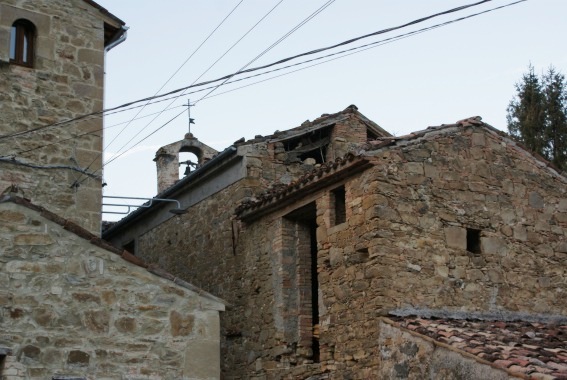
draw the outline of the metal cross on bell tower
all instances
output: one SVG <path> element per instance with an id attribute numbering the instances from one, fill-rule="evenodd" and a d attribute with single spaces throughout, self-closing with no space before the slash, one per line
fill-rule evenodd
<path id="1" fill-rule="evenodd" d="M 191 118 L 191 107 L 195 106 L 190 103 L 190 99 L 188 99 L 187 105 L 184 105 L 188 107 L 188 133 L 191 134 L 191 124 L 195 124 L 195 119 Z"/>

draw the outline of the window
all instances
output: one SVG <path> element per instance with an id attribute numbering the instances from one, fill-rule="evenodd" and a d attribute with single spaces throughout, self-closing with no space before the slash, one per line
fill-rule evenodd
<path id="1" fill-rule="evenodd" d="M 319 285 L 317 268 L 316 209 L 315 203 L 311 203 L 286 215 L 281 221 L 281 269 L 278 280 L 282 284 L 276 295 L 276 299 L 282 300 L 277 319 L 281 317 L 285 341 L 294 349 L 293 354 L 318 363 L 320 359 L 319 332 Z"/>
<path id="2" fill-rule="evenodd" d="M 331 191 L 332 197 L 332 201 L 334 205 L 333 212 L 334 210 L 334 215 L 333 219 L 334 225 L 338 225 L 346 222 L 346 194 L 345 187 L 341 186 Z"/>
<path id="3" fill-rule="evenodd" d="M 6 364 L 6 358 L 8 355 L 12 355 L 12 352 L 10 348 L 0 346 L 0 379 L 4 379 L 4 372 Z"/>
<path id="4" fill-rule="evenodd" d="M 480 237 L 480 230 L 473 229 L 467 228 L 466 232 L 467 246 L 467 251 L 472 252 L 470 253 L 480 254 L 481 252 Z"/>
<path id="5" fill-rule="evenodd" d="M 10 39 L 10 62 L 15 64 L 29 67 L 33 67 L 34 51 L 35 29 L 33 24 L 27 20 L 19 19 L 12 25 Z"/>

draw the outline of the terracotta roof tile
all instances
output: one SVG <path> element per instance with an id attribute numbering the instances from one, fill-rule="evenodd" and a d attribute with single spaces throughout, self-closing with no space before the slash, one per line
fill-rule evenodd
<path id="1" fill-rule="evenodd" d="M 504 369 L 513 374 L 526 375 L 533 379 L 567 380 L 567 322 L 558 324 L 517 321 L 492 321 L 449 319 L 440 319 L 434 320 L 416 317 L 392 317 L 391 319 L 395 325 L 444 343 L 448 346 L 473 355 L 491 363 L 495 366 Z"/>

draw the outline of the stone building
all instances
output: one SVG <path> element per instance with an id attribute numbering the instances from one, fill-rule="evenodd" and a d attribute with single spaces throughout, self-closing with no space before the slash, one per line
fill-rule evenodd
<path id="1" fill-rule="evenodd" d="M 360 379 L 395 378 L 468 379 L 567 379 L 567 213 L 566 178 L 547 163 L 476 117 L 398 137 L 392 136 L 350 106 L 344 111 L 303 123 L 300 127 L 247 141 L 240 140 L 179 181 L 159 192 L 158 197 L 178 200 L 187 213 L 173 217 L 163 203 L 139 209 L 103 233 L 104 238 L 194 284 L 232 304 L 221 317 L 223 379 Z"/>
<path id="2" fill-rule="evenodd" d="M 100 239 L 101 199 L 102 121 L 99 113 L 103 107 L 104 60 L 106 52 L 124 40 L 126 29 L 122 21 L 91 0 L 0 0 L 0 221 L 0 380 L 54 379 L 220 379 L 220 346 L 219 313 L 225 309 L 224 301 Z"/>
<path id="3" fill-rule="evenodd" d="M 114 248 L 81 227 L 19 197 L 4 195 L 0 201 L 0 239 L 3 243 L 0 258 L 0 378 L 7 380 L 51 379 L 220 379 L 219 314 L 226 307 L 223 301 L 154 266 L 150 266 L 125 251 Z"/>
<path id="4" fill-rule="evenodd" d="M 91 0 L 1 0 L 0 5 L 0 127 L 0 190 L 17 184 L 22 195 L 40 205 L 49 205 L 50 210 L 81 225 L 96 234 L 100 233 L 102 142 L 102 115 L 72 120 L 77 117 L 103 110 L 103 94 L 105 53 L 125 38 L 124 22 Z"/>

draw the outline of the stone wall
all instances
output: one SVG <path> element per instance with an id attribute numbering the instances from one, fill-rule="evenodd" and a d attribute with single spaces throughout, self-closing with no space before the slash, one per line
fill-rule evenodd
<path id="1" fill-rule="evenodd" d="M 454 127 L 435 132 L 391 147 L 365 152 L 375 162 L 373 167 L 345 183 L 346 223 L 334 224 L 333 190 L 342 183 L 329 186 L 328 190 L 310 196 L 317 204 L 317 225 L 320 337 L 320 371 L 330 373 L 331 378 L 379 378 L 381 365 L 377 319 L 381 315 L 441 312 L 460 317 L 521 318 L 525 316 L 566 315 L 567 301 L 559 295 L 567 291 L 565 252 L 566 211 L 565 179 L 507 139 L 487 129 Z M 271 276 L 272 286 L 261 303 L 279 302 L 277 287 L 282 286 L 277 280 L 286 269 L 277 242 L 280 231 L 278 219 L 293 214 L 292 206 L 245 225 L 240 235 L 238 253 L 261 260 L 262 265 L 256 264 L 250 281 Z M 282 368 L 291 363 L 282 361 L 283 356 L 262 350 L 262 362 Z M 272 351 L 285 350 L 287 341 L 273 341 Z M 278 320 L 276 303 L 272 322 L 267 320 L 262 332 Z M 303 207 L 309 199 L 297 203 L 296 208 Z M 470 242 L 478 238 L 477 247 Z M 298 363 L 307 361 L 298 356 Z M 265 275 L 259 270 L 266 267 Z"/>
<path id="2" fill-rule="evenodd" d="M 406 379 L 410 380 L 431 379 L 452 379 L 469 380 L 480 379 L 503 380 L 520 379 L 510 375 L 503 370 L 497 369 L 485 363 L 481 363 L 470 355 L 460 353 L 429 340 L 420 337 L 380 321 L 379 349 L 381 365 L 376 378 L 385 379 Z"/>
<path id="3" fill-rule="evenodd" d="M 0 149 L 4 161 L 0 161 L 0 192 L 12 184 L 19 186 L 25 196 L 59 214 L 74 221 L 95 233 L 100 233 L 101 183 L 102 120 L 99 116 L 47 128 L 43 127 L 70 119 L 80 115 L 102 110 L 103 106 L 104 58 L 104 21 L 99 10 L 81 0 L 33 0 L 4 0 L 0 6 L 0 107 L 2 136 L 40 128 L 37 132 L 9 138 L 0 138 Z M 36 26 L 35 53 L 34 66 L 30 68 L 9 63 L 10 28 L 17 19 L 27 19 Z M 88 168 L 88 172 L 97 172 L 95 177 L 86 176 L 73 168 Z M 37 167 L 22 166 L 26 163 Z"/>
<path id="4" fill-rule="evenodd" d="M 43 217 L 35 211 L 15 203 L 0 203 L 0 240 L 4 246 L 0 253 L 0 347 L 10 351 L 4 362 L 3 374 L 7 380 L 44 379 L 57 375 L 98 379 L 217 379 L 220 375 L 219 311 L 225 306 L 212 298 L 176 284 L 97 246 Z"/>
<path id="5" fill-rule="evenodd" d="M 374 163 L 370 169 L 329 185 L 263 217 L 242 224 L 231 215 L 235 205 L 275 182 L 288 183 L 309 168 L 304 162 L 285 166 L 285 144 L 273 143 L 241 146 L 238 153 L 244 156 L 248 176 L 193 206 L 186 215 L 172 218 L 139 238 L 140 255 L 147 261 L 155 262 L 212 293 L 230 301 L 233 306 L 222 318 L 223 350 L 223 375 L 228 379 L 249 378 L 379 378 L 381 363 L 377 318 L 392 313 L 400 315 L 436 311 L 464 317 L 480 314 L 498 319 L 567 313 L 567 300 L 559 295 L 567 292 L 566 257 L 567 198 L 565 194 L 565 179 L 491 128 L 453 126 L 425 132 L 384 148 L 368 148 L 364 155 Z M 290 228 L 289 220 L 301 224 L 316 223 L 317 294 L 305 286 L 305 260 L 292 256 L 306 250 L 305 230 Z M 317 296 L 319 325 L 314 327 L 305 300 Z M 312 327 L 319 330 L 319 354 L 316 358 L 306 337 Z M 346 206 L 344 219 L 336 219 L 338 197 L 343 195 Z"/>

